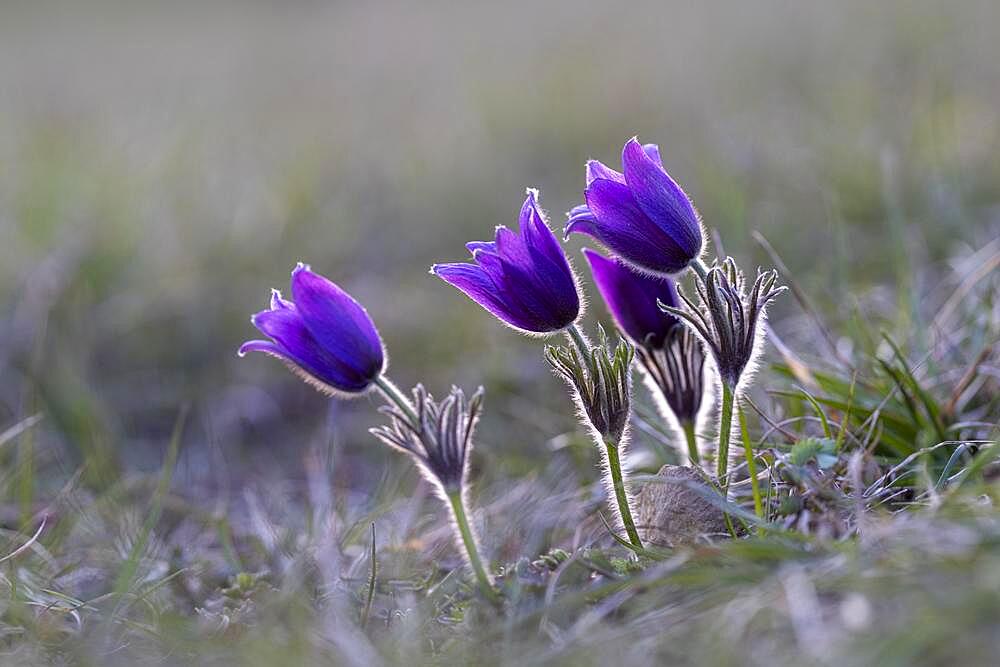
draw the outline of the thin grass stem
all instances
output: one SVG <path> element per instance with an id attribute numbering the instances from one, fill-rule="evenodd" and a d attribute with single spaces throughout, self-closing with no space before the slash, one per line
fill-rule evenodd
<path id="1" fill-rule="evenodd" d="M 372 521 L 371 526 L 370 572 L 366 600 L 361 619 L 361 629 L 366 629 L 369 621 L 371 612 L 373 605 L 377 579 L 377 562 L 376 539 L 376 532 L 375 523 Z"/>
<path id="2" fill-rule="evenodd" d="M 738 405 L 737 399 L 737 409 L 740 423 L 741 435 L 743 441 L 754 503 L 755 513 L 759 519 L 764 519 L 763 506 L 757 475 L 756 465 L 752 442 L 749 436 L 746 417 L 742 407 Z"/>

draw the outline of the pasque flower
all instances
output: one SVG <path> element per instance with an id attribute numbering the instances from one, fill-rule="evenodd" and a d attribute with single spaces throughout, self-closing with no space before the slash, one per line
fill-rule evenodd
<path id="1" fill-rule="evenodd" d="M 435 264 L 430 271 L 460 290 L 499 319 L 514 328 L 528 333 L 545 334 L 563 330 L 577 320 L 580 313 L 580 300 L 575 276 L 557 239 L 549 228 L 539 207 L 537 191 L 529 189 L 519 216 L 519 229 L 516 233 L 504 226 L 497 227 L 494 242 L 473 242 L 466 244 L 475 263 Z"/>
<path id="2" fill-rule="evenodd" d="M 593 237 L 615 254 L 641 270 L 666 275 L 678 273 L 699 257 L 703 244 L 702 225 L 691 201 L 680 187 L 663 168 L 658 147 L 653 144 L 642 145 L 634 137 L 624 147 L 622 156 L 623 174 L 595 160 L 588 161 L 586 169 L 585 204 L 570 210 L 564 234 L 582 233 Z"/>
<path id="3" fill-rule="evenodd" d="M 385 366 L 385 356 L 382 342 L 376 327 L 363 306 L 333 282 L 314 272 L 300 262 L 291 276 L 292 301 L 285 300 L 277 290 L 272 291 L 270 309 L 256 313 L 251 319 L 252 324 L 272 340 L 250 340 L 239 348 L 240 357 L 251 351 L 263 352 L 281 359 L 294 372 L 310 384 L 329 394 L 358 394 L 366 391 L 381 375 Z"/>
<path id="4" fill-rule="evenodd" d="M 618 260 L 605 257 L 587 248 L 584 253 L 590 265 L 596 285 L 618 326 L 636 344 L 636 352 L 649 386 L 666 418 L 672 413 L 687 442 L 687 454 L 696 464 L 700 459 L 695 434 L 695 425 L 704 392 L 703 372 L 704 354 L 700 343 L 692 332 L 675 316 L 661 311 L 659 303 L 678 306 L 677 288 L 671 279 L 638 272 Z"/>

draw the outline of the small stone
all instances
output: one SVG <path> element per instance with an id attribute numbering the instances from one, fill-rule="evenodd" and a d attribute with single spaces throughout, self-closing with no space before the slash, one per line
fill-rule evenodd
<path id="1" fill-rule="evenodd" d="M 636 521 L 638 532 L 644 544 L 663 547 L 674 547 L 693 544 L 703 541 L 705 536 L 718 537 L 728 535 L 723 512 L 704 497 L 698 490 L 691 488 L 692 484 L 704 485 L 706 491 L 712 492 L 701 474 L 693 468 L 684 466 L 663 465 L 657 475 L 660 479 L 647 483 L 635 497 Z"/>

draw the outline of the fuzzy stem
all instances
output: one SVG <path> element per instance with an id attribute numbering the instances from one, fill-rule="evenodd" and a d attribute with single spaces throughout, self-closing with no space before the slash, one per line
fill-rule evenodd
<path id="1" fill-rule="evenodd" d="M 636 548 L 642 548 L 642 544 L 632 517 L 631 511 L 626 493 L 617 444 L 605 439 L 604 443 L 608 459 L 608 467 L 611 475 L 619 512 L 623 524 L 630 541 Z"/>
<path id="2" fill-rule="evenodd" d="M 576 323 L 572 323 L 566 330 L 568 336 L 581 355 L 586 355 L 588 351 L 588 343 Z"/>
<path id="3" fill-rule="evenodd" d="M 499 605 L 500 599 L 481 561 L 475 539 L 472 532 L 464 505 L 461 490 L 449 490 L 447 494 L 456 524 L 470 563 L 474 572 L 481 591 L 488 600 L 495 605 Z"/>
<path id="4" fill-rule="evenodd" d="M 728 482 L 726 478 L 728 465 L 729 447 L 732 424 L 732 419 L 734 404 L 734 390 L 723 380 L 722 385 L 722 403 L 720 416 L 719 441 L 717 453 L 717 481 L 723 488 L 724 496 L 728 497 Z"/>
<path id="5" fill-rule="evenodd" d="M 695 431 L 695 426 L 694 422 L 685 420 L 681 424 L 683 430 L 685 435 L 690 460 L 695 466 L 700 465 L 700 458 Z"/>
<path id="6" fill-rule="evenodd" d="M 415 425 L 419 421 L 416 413 L 410 402 L 397 386 L 387 376 L 381 375 L 374 380 L 374 384 L 378 387 L 385 398 L 397 406 Z"/>
<path id="7" fill-rule="evenodd" d="M 749 437 L 745 414 L 737 399 L 737 410 L 745 452 L 750 479 L 755 511 L 758 518 L 764 519 L 762 499 L 757 476 L 756 465 L 752 443 Z"/>
<path id="8" fill-rule="evenodd" d="M 689 265 L 696 274 L 701 278 L 702 282 L 707 284 L 708 269 L 699 257 L 693 260 L 692 260 Z"/>

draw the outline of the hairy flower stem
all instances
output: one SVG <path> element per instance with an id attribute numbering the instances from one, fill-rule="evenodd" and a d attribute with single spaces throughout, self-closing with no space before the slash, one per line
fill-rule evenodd
<path id="1" fill-rule="evenodd" d="M 700 258 L 695 258 L 689 265 L 696 274 L 700 277 L 703 282 L 707 282 L 708 269 L 705 265 Z"/>
<path id="2" fill-rule="evenodd" d="M 695 431 L 695 424 L 691 421 L 683 421 L 681 425 L 685 435 L 690 460 L 695 466 L 700 465 L 700 458 Z"/>
<path id="3" fill-rule="evenodd" d="M 630 542 L 637 548 L 643 548 L 633 519 L 624 483 L 619 454 L 618 444 L 608 440 L 604 440 L 608 461 L 608 468 L 611 475 L 619 513 Z"/>
<path id="4" fill-rule="evenodd" d="M 374 383 L 388 401 L 394 404 L 409 418 L 415 423 L 420 422 L 411 403 L 396 385 L 387 376 L 381 375 L 375 379 Z"/>
<path id="5" fill-rule="evenodd" d="M 493 605 L 499 605 L 500 599 L 482 563 L 471 527 L 468 520 L 463 498 L 460 490 L 448 490 L 447 495 L 464 547 L 482 593 Z"/>
<path id="6" fill-rule="evenodd" d="M 577 325 L 573 323 L 566 329 L 567 335 L 578 351 L 582 355 L 586 355 L 588 351 L 589 346 L 585 338 Z"/>
<path id="7" fill-rule="evenodd" d="M 719 439 L 717 454 L 717 481 L 722 487 L 724 496 L 728 498 L 728 491 L 729 485 L 727 477 L 729 450 L 735 394 L 734 389 L 725 382 L 722 382 L 722 402 L 720 418 Z"/>
<path id="8" fill-rule="evenodd" d="M 749 436 L 745 414 L 737 399 L 737 410 L 740 424 L 741 434 L 744 446 L 754 503 L 755 513 L 757 517 L 763 519 L 764 517 L 762 498 L 757 475 L 756 464 L 753 450 L 753 446 Z"/>

